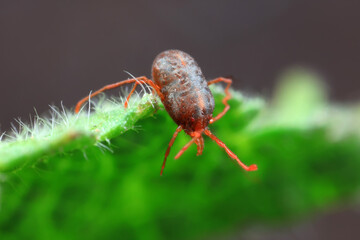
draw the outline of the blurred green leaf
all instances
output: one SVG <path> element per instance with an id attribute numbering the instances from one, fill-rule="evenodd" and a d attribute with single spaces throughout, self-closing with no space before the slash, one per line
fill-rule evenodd
<path id="1" fill-rule="evenodd" d="M 263 99 L 245 96 L 234 91 L 230 111 L 220 120 L 209 127 L 235 153 L 247 164 L 256 163 L 260 169 L 256 172 L 245 172 L 214 142 L 206 137 L 203 155 L 196 157 L 196 147 L 192 146 L 179 160 L 174 161 L 173 157 L 190 139 L 184 133 L 180 134 L 173 147 L 163 177 L 159 176 L 161 164 L 169 141 L 177 126 L 162 108 L 154 115 L 149 112 L 132 122 L 132 127 L 126 127 L 138 131 L 119 131 L 104 138 L 95 138 L 95 143 L 78 144 L 76 148 L 49 151 L 12 172 L 1 173 L 0 178 L 0 235 L 3 239 L 205 239 L 212 235 L 244 228 L 253 224 L 281 224 L 305 218 L 340 204 L 355 202 L 360 190 L 360 135 L 358 127 L 359 105 L 335 105 L 327 103 L 323 87 L 313 74 L 302 71 L 286 75 L 273 101 L 267 104 Z M 216 104 L 215 113 L 223 109 L 221 88 L 213 88 Z M 88 119 L 98 116 L 114 121 L 122 114 L 113 115 L 105 110 L 98 110 Z M 99 125 L 79 128 L 96 136 Z M 338 134 L 341 124 L 347 125 Z M 82 123 L 88 122 L 86 113 Z M 147 102 L 148 109 L 152 109 L 152 105 Z"/>

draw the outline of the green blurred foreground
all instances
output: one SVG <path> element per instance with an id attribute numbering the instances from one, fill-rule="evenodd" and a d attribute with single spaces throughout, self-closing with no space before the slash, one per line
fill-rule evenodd
<path id="1" fill-rule="evenodd" d="M 145 109 L 135 103 L 126 118 L 123 109 L 114 112 L 115 107 L 120 108 L 118 103 L 97 111 L 88 117 L 85 112 L 78 120 L 69 115 L 68 125 L 55 128 L 54 132 L 39 131 L 40 137 L 34 130 L 18 134 L 15 140 L 1 141 L 0 146 L 0 239 L 203 239 L 231 231 L 238 231 L 253 224 L 279 224 L 313 215 L 338 204 L 354 202 L 360 188 L 360 105 L 344 106 L 329 105 L 320 82 L 311 73 L 296 71 L 285 75 L 274 98 L 269 104 L 257 98 L 248 98 L 236 93 L 230 103 L 231 109 L 223 118 L 210 127 L 215 134 L 247 164 L 257 163 L 258 172 L 245 172 L 232 161 L 221 148 L 205 137 L 205 148 L 202 156 L 196 157 L 196 145 L 192 146 L 179 160 L 174 161 L 172 157 L 191 139 L 183 133 L 179 135 L 171 151 L 163 177 L 159 176 L 161 164 L 169 141 L 177 126 L 161 107 L 152 117 L 147 117 L 155 110 L 147 100 Z M 223 96 L 218 89 L 214 89 L 217 107 L 215 113 L 223 108 L 221 101 Z M 109 125 L 101 125 L 106 121 Z"/>

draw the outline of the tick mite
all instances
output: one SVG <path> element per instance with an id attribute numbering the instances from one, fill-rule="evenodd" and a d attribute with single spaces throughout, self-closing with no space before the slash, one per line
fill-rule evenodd
<path id="1" fill-rule="evenodd" d="M 155 59 L 152 66 L 152 81 L 144 76 L 132 79 L 124 80 L 113 84 L 107 85 L 91 94 L 90 98 L 106 90 L 112 89 L 128 83 L 135 83 L 125 102 L 125 108 L 127 107 L 129 99 L 135 90 L 136 86 L 140 84 L 147 84 L 151 86 L 160 98 L 166 110 L 178 126 L 169 143 L 160 173 L 162 175 L 170 150 L 178 134 L 183 130 L 192 138 L 179 152 L 175 157 L 175 159 L 179 158 L 194 142 L 197 146 L 197 155 L 201 155 L 204 147 L 204 141 L 202 135 L 204 133 L 216 142 L 220 147 L 224 148 L 226 152 L 231 158 L 235 159 L 240 166 L 247 171 L 252 171 L 257 170 L 257 165 L 246 166 L 230 149 L 209 130 L 208 125 L 213 123 L 220 119 L 230 108 L 227 102 L 231 97 L 229 90 L 232 80 L 226 78 L 220 77 L 207 82 L 202 73 L 201 69 L 192 57 L 188 54 L 179 50 L 168 50 L 159 54 Z M 222 101 L 225 107 L 217 116 L 213 117 L 214 104 L 214 98 L 208 86 L 219 82 L 223 82 L 227 84 L 225 91 L 226 95 Z M 74 111 L 78 113 L 82 104 L 89 100 L 89 95 L 78 102 Z"/>

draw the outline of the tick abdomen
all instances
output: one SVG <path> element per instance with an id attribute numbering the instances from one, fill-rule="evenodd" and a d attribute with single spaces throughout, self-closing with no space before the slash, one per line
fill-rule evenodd
<path id="1" fill-rule="evenodd" d="M 196 127 L 196 123 L 200 122 L 206 126 L 208 125 L 208 121 L 211 119 L 214 108 L 214 99 L 200 68 L 191 56 L 179 50 L 169 50 L 160 54 L 155 58 L 152 69 L 153 81 L 160 86 L 163 97 L 162 101 L 167 111 L 172 118 L 178 125 L 182 125 L 185 129 L 194 131 Z"/>

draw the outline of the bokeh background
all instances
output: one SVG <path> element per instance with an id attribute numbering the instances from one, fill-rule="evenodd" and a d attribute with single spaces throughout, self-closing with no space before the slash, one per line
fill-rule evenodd
<path id="1" fill-rule="evenodd" d="M 0 110 L 0 130 L 8 130 L 14 117 L 20 117 L 26 121 L 34 106 L 40 114 L 48 109 L 48 104 L 54 103 L 58 105 L 62 100 L 66 107 L 72 107 L 79 98 L 106 84 L 129 78 L 124 69 L 136 76 L 144 75 L 149 76 L 153 59 L 159 52 L 171 48 L 181 49 L 191 54 L 197 60 L 208 80 L 220 76 L 232 76 L 235 88 L 262 96 L 270 96 L 279 75 L 288 68 L 294 66 L 304 66 L 318 72 L 323 78 L 329 90 L 330 98 L 335 101 L 350 102 L 360 98 L 360 67 L 360 60 L 359 1 L 311 0 L 243 1 L 187 1 L 12 1 L 0 0 Z M 265 229 L 247 233 L 254 239 L 290 239 L 300 235 L 307 236 L 307 239 L 336 239 L 344 234 L 360 235 L 360 231 L 355 223 L 360 221 L 360 214 L 354 206 L 337 209 L 321 216 L 315 216 L 310 220 L 275 230 Z M 231 233 L 227 238 L 236 239 L 239 233 Z"/>

